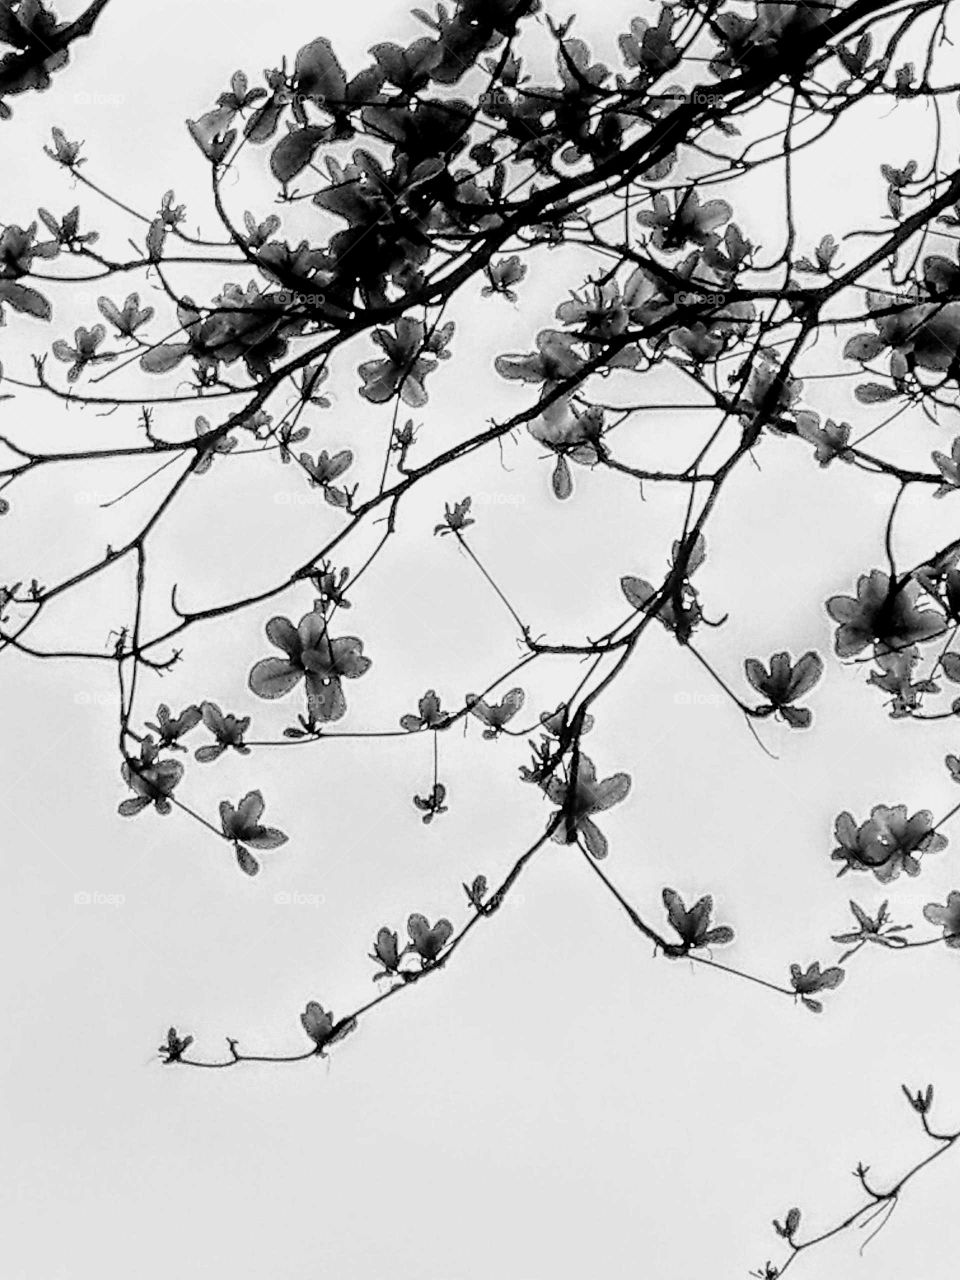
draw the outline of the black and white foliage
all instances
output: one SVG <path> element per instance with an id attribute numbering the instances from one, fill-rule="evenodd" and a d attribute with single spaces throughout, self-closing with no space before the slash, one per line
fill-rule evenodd
<path id="1" fill-rule="evenodd" d="M 956 71 L 947 35 L 949 0 L 799 4 L 694 0 L 647 6 L 616 39 L 620 57 L 608 66 L 546 0 L 455 0 L 415 14 L 409 44 L 374 43 L 366 64 L 348 69 L 323 35 L 264 71 L 225 68 L 221 93 L 186 123 L 210 180 L 210 207 L 187 210 L 172 185 L 144 212 L 93 180 L 101 159 L 62 123 L 43 150 L 63 174 L 65 213 L 30 208 L 28 184 L 5 190 L 0 249 L 0 320 L 32 356 L 4 358 L 1 505 L 8 526 L 38 473 L 133 463 L 157 500 L 128 539 L 55 581 L 41 582 L 26 555 L 0 587 L 0 648 L 37 659 L 104 664 L 117 678 L 117 795 L 103 801 L 134 823 L 201 823 L 228 876 L 294 855 L 288 816 L 270 801 L 269 757 L 305 771 L 340 742 L 394 736 L 412 747 L 408 803 L 433 834 L 472 782 L 455 774 L 460 733 L 481 736 L 493 776 L 511 738 L 530 746 L 516 783 L 529 797 L 529 823 L 501 874 L 450 887 L 449 916 L 432 920 L 404 901 L 372 941 L 374 996 L 344 1013 L 311 999 L 299 1017 L 308 1044 L 256 1053 L 205 1047 L 202 1028 L 168 1030 L 163 1062 L 206 1069 L 323 1058 L 376 1007 L 440 972 L 508 897 L 531 859 L 570 845 L 657 954 L 758 984 L 805 1013 L 831 1015 L 870 957 L 932 947 L 931 962 L 957 964 L 960 889 L 904 924 L 892 923 L 899 877 L 917 877 L 945 848 L 959 804 L 935 814 L 912 795 L 880 795 L 867 815 L 843 811 L 823 834 L 822 875 L 856 873 L 852 918 L 771 975 L 722 959 L 735 936 L 708 893 L 681 892 L 682 865 L 665 872 L 659 900 L 630 902 L 613 879 L 623 851 L 604 825 L 607 811 L 635 804 L 634 762 L 606 748 L 603 715 L 623 673 L 660 644 L 676 645 L 762 743 L 774 720 L 813 743 L 825 664 L 842 664 L 863 687 L 864 714 L 911 722 L 913 752 L 922 752 L 922 722 L 960 717 L 960 536 L 907 556 L 899 539 L 903 500 L 949 505 L 960 486 L 960 286 Z M 710 538 L 732 482 L 762 452 L 787 451 L 820 478 L 848 471 L 886 503 L 872 561 L 856 563 L 837 547 L 830 598 L 805 602 L 810 618 L 832 629 L 832 653 L 786 630 L 775 647 L 731 648 L 712 563 L 737 551 Z M 591 568 L 619 588 L 619 613 L 544 635 L 475 542 L 487 512 L 470 494 L 469 460 L 525 433 L 538 445 L 545 497 L 576 521 L 581 478 L 610 486 L 611 501 L 664 489 L 678 501 L 673 537 L 661 548 L 610 546 L 609 562 Z M 451 472 L 425 555 L 454 555 L 514 630 L 519 647 L 484 686 L 466 669 L 459 687 L 390 689 L 374 682 L 381 655 L 405 641 L 349 619 L 396 543 L 398 514 L 424 482 Z M 187 495 L 253 466 L 266 478 L 285 466 L 318 501 L 304 511 L 315 538 L 306 557 L 277 546 L 274 579 L 235 596 L 201 600 L 189 582 L 168 583 L 153 548 Z M 876 100 L 929 106 L 931 162 L 893 155 L 875 176 L 876 217 L 868 228 L 843 228 L 813 241 L 793 215 L 793 159 Z M 430 396 L 499 307 L 524 307 L 526 285 L 555 249 L 574 246 L 590 266 L 581 279 L 557 275 L 553 314 L 529 313 L 529 342 L 496 356 L 489 378 L 508 387 L 517 408 L 499 421 L 432 422 Z M 773 1280 L 819 1242 L 892 1211 L 912 1175 L 960 1140 L 929 1125 L 933 1086 L 906 1096 L 935 1151 L 882 1188 L 859 1166 L 863 1206 L 806 1236 L 798 1207 L 773 1223 L 782 1253 L 753 1274 Z M 0 3 L 0 97 L 44 88 L 78 33 L 31 0 Z M 243 674 L 247 699 L 227 706 L 213 676 L 191 666 L 191 638 L 200 629 L 249 632 L 263 652 Z M 112 415 L 116 443 L 85 445 L 83 415 L 71 451 L 37 450 L 24 415 L 31 396 Z M 105 651 L 62 632 L 59 609 L 122 568 L 130 602 Z M 642 459 L 654 408 L 698 410 L 701 435 L 675 470 Z M 784 194 L 780 243 L 753 244 L 748 236 L 750 176 L 765 169 Z M 203 813 L 190 796 L 194 777 L 242 756 L 249 788 Z M 849 421 L 828 416 L 813 351 L 849 386 Z M 910 409 L 927 421 L 908 449 L 884 449 L 884 430 Z M 129 222 L 126 242 L 107 244 L 94 200 L 106 198 Z M 381 416 L 379 440 L 351 435 L 350 404 L 363 401 Z M 551 705 L 538 705 L 524 684 L 545 665 L 564 683 Z M 273 195 L 254 209 L 233 197 L 248 170 L 268 181 Z M 164 701 L 163 676 L 182 666 L 195 687 L 188 705 Z M 433 770 L 424 778 L 412 753 L 427 734 Z M 73 328 L 60 320 L 62 302 L 85 319 Z M 750 903 L 741 903 L 739 936 L 750 932 Z M 466 298 L 468 321 L 448 316 Z"/>

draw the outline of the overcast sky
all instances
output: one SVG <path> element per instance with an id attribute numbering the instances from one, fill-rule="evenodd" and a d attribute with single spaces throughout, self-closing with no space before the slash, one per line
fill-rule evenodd
<path id="1" fill-rule="evenodd" d="M 424 828 L 409 798 L 430 788 L 430 740 L 335 743 L 190 766 L 185 791 L 204 813 L 258 785 L 290 841 L 247 880 L 218 841 L 182 816 L 121 818 L 112 670 L 105 664 L 32 663 L 5 652 L 1 668 L 5 772 L 0 807 L 7 872 L 0 908 L 8 979 L 3 985 L 4 1273 L 13 1280 L 196 1280 L 220 1273 L 236 1280 L 635 1280 L 736 1279 L 778 1251 L 769 1223 L 797 1203 L 810 1227 L 826 1227 L 860 1202 L 852 1168 L 863 1159 L 881 1184 L 926 1151 L 898 1087 L 938 1083 L 943 1127 L 960 1124 L 958 953 L 862 954 L 819 1019 L 766 991 L 694 965 L 657 960 L 574 850 L 553 845 L 536 858 L 500 914 L 476 930 L 446 971 L 377 1011 L 325 1061 L 209 1072 L 162 1068 L 154 1051 L 172 1022 L 212 1058 L 230 1034 L 249 1052 L 307 1048 L 297 1016 L 310 998 L 343 1013 L 372 994 L 370 947 L 380 925 L 401 929 L 410 911 L 465 919 L 462 881 L 482 871 L 494 882 L 542 827 L 548 811 L 540 792 L 515 781 L 525 741 L 482 742 L 476 725 L 440 741 L 451 811 Z M 738 940 L 717 957 L 783 981 L 789 963 L 836 958 L 828 936 L 849 927 L 849 894 L 875 910 L 884 892 L 871 878 L 833 878 L 831 823 L 837 812 L 900 803 L 942 814 L 958 797 L 941 760 L 959 745 L 954 727 L 892 722 L 861 674 L 827 657 L 833 633 L 822 602 L 883 561 L 883 524 L 892 485 L 834 466 L 822 472 L 798 442 L 768 437 L 723 493 L 699 579 L 707 615 L 731 617 L 703 646 L 739 686 L 742 657 L 816 648 L 828 659 L 808 734 L 762 724 L 769 759 L 699 667 L 659 631 L 601 704 L 586 748 L 602 775 L 625 769 L 634 779 L 630 799 L 604 816 L 611 877 L 658 923 L 664 884 L 691 898 L 708 891 Z M 524 433 L 425 484 L 405 504 L 395 541 L 342 617 L 374 661 L 369 675 L 347 686 L 350 728 L 391 728 L 429 686 L 454 705 L 520 657 L 511 620 L 453 541 L 430 536 L 446 501 L 474 494 L 473 544 L 534 631 L 573 641 L 622 617 L 619 576 L 662 574 L 684 499 L 579 469 L 571 501 L 553 501 L 543 451 Z M 86 141 L 87 176 L 149 213 L 172 186 L 194 226 L 215 230 L 206 166 L 182 123 L 208 109 L 238 67 L 255 78 L 315 35 L 327 35 L 351 72 L 377 40 L 412 40 L 421 30 L 397 0 L 261 5 L 245 0 L 115 0 L 47 94 L 20 96 L 0 132 L 2 222 L 30 223 L 39 204 L 61 213 L 77 200 L 113 248 L 140 232 L 41 156 L 53 124 Z M 281 576 L 339 517 L 306 497 L 295 470 L 253 460 L 199 477 L 154 557 L 192 606 L 231 597 Z M 432 378 L 430 404 L 417 415 L 432 449 L 525 406 L 534 389 L 496 377 L 493 356 L 527 349 L 584 272 L 585 259 L 561 252 L 535 260 L 520 306 L 470 293 L 455 305 L 454 356 Z M 0 579 L 54 579 L 135 524 L 144 506 L 99 509 L 141 474 L 121 467 L 46 476 L 24 487 L 2 529 Z M 876 226 L 885 194 L 878 164 L 929 159 L 930 120 L 906 110 L 865 115 L 799 161 L 801 248 L 856 226 Z M 861 1258 L 857 1231 L 797 1262 L 797 1280 L 947 1280 L 960 1253 L 959 1159 L 949 1155 L 919 1180 Z M 262 626 L 276 612 L 299 618 L 313 603 L 308 588 L 188 635 L 184 661 L 169 678 L 145 681 L 140 715 L 209 698 L 275 737 L 295 703 L 260 704 L 244 689 L 251 664 L 271 651 Z M 318 413 L 310 448 L 350 448 L 375 471 L 388 414 L 359 400 L 355 364 L 377 354 L 362 337 L 330 378 L 334 407 Z M 100 419 L 26 393 L 0 405 L 4 430 L 49 447 L 134 440 L 133 412 Z M 96 285 L 86 294 L 55 293 L 52 327 L 10 316 L 0 347 L 8 374 L 95 315 Z M 58 613 L 38 637 L 102 646 L 125 620 L 123 583 L 114 579 Z M 914 880 L 890 886 L 895 917 L 906 922 L 960 884 L 953 844 Z M 902 516 L 904 562 L 955 533 L 955 510 L 910 496 Z M 701 414 L 660 415 L 646 428 L 636 458 L 685 457 L 702 432 Z M 776 252 L 781 188 L 767 175 L 735 211 L 746 234 Z M 606 58 L 638 6 L 617 1 L 580 16 L 577 29 Z M 576 682 L 577 667 L 555 662 L 522 677 L 530 711 L 552 709 Z M 841 382 L 821 384 L 810 402 L 865 429 L 879 419 Z M 896 440 L 921 466 L 953 433 L 915 418 Z M 204 298 L 232 275 L 224 268 L 177 285 Z M 102 290 L 121 302 L 126 282 Z"/>

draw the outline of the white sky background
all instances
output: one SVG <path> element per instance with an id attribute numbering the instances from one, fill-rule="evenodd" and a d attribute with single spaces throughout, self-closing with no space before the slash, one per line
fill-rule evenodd
<path id="1" fill-rule="evenodd" d="M 16 1280 L 192 1280 L 222 1272 L 238 1280 L 537 1280 L 738 1278 L 778 1250 L 768 1222 L 798 1203 L 809 1227 L 825 1227 L 860 1203 L 852 1168 L 862 1158 L 882 1183 L 926 1151 L 898 1085 L 938 1084 L 943 1127 L 960 1124 L 958 957 L 942 949 L 858 956 L 819 1019 L 764 990 L 688 964 L 656 960 L 573 848 L 545 848 L 499 915 L 477 928 L 446 971 L 379 1009 L 324 1062 L 212 1072 L 160 1068 L 153 1052 L 171 1021 L 212 1057 L 230 1034 L 249 1052 L 305 1048 L 297 1016 L 309 998 L 343 1013 L 371 995 L 369 945 L 381 924 L 402 930 L 409 911 L 465 919 L 461 881 L 481 871 L 495 884 L 547 818 L 541 793 L 515 781 L 525 741 L 481 742 L 476 724 L 440 738 L 451 811 L 424 829 L 409 799 L 430 789 L 430 740 L 335 743 L 189 765 L 181 795 L 204 812 L 261 785 L 271 819 L 292 837 L 249 881 L 214 838 L 180 815 L 121 820 L 112 669 L 4 656 L 3 669 L 4 990 L 4 1275 Z M 634 790 L 602 823 L 612 846 L 606 869 L 643 914 L 659 923 L 661 887 L 712 893 L 738 941 L 716 956 L 782 981 L 789 962 L 832 961 L 851 895 L 873 909 L 885 894 L 872 878 L 833 879 L 831 820 L 884 802 L 943 812 L 957 800 L 941 758 L 959 745 L 954 728 L 889 721 L 877 692 L 829 658 L 807 734 L 761 725 L 776 762 L 761 753 L 733 705 L 714 703 L 708 677 L 657 628 L 598 711 L 586 748 L 602 776 L 625 768 Z M 396 538 L 339 620 L 375 662 L 366 678 L 347 684 L 348 728 L 389 728 L 432 686 L 452 705 L 519 658 L 509 618 L 453 541 L 430 536 L 444 503 L 472 492 L 478 520 L 469 539 L 534 631 L 573 641 L 622 617 L 621 574 L 660 574 L 682 514 L 678 496 L 577 468 L 572 500 L 554 502 L 540 448 L 525 434 L 424 485 L 404 505 Z M 28 224 L 41 204 L 60 214 L 78 200 L 111 252 L 139 232 L 41 156 L 52 124 L 86 141 L 87 175 L 148 213 L 171 185 L 196 226 L 215 232 L 205 164 L 181 122 L 208 109 L 237 67 L 258 74 L 321 33 L 355 73 L 372 43 L 422 32 L 397 0 L 264 6 L 236 0 L 116 0 L 47 94 L 21 96 L 0 133 L 5 179 L 0 219 Z M 729 611 L 727 627 L 701 637 L 706 652 L 739 687 L 744 656 L 829 648 L 832 629 L 821 602 L 882 562 L 882 531 L 892 483 L 814 465 L 808 446 L 768 437 L 723 492 L 698 580 L 708 617 Z M 304 503 L 296 468 L 222 459 L 194 484 L 152 558 L 194 605 L 233 597 L 276 579 L 339 520 L 330 507 Z M 429 379 L 422 437 L 430 452 L 526 405 L 534 389 L 497 378 L 494 355 L 528 349 L 584 268 L 560 251 L 534 259 L 517 308 L 470 287 L 455 305 L 454 357 Z M 798 163 L 800 248 L 856 226 L 877 226 L 885 198 L 879 163 L 926 162 L 933 128 L 919 107 L 862 114 Z M 142 474 L 120 467 L 45 475 L 17 492 L 2 530 L 0 577 L 55 579 L 134 525 L 144 507 L 97 508 Z M 958 1257 L 960 1166 L 951 1154 L 912 1185 L 888 1226 L 860 1259 L 857 1231 L 799 1261 L 797 1280 L 946 1280 Z M 271 651 L 262 626 L 275 612 L 300 617 L 313 603 L 309 588 L 187 634 L 185 660 L 172 676 L 143 685 L 140 715 L 206 698 L 254 719 L 251 736 L 276 736 L 298 703 L 263 704 L 244 691 L 250 665 Z M 376 354 L 362 337 L 329 379 L 336 405 L 316 415 L 308 449 L 351 447 L 372 473 L 390 413 L 358 398 L 356 364 Z M 135 409 L 101 420 L 26 394 L 2 405 L 3 429 L 41 446 L 133 440 Z M 95 320 L 95 295 L 150 294 L 142 280 L 53 294 L 53 326 L 11 316 L 0 343 L 7 372 L 26 373 L 29 353 Z M 119 578 L 35 633 L 51 645 L 77 633 L 96 646 L 126 620 Z M 889 885 L 896 920 L 909 920 L 960 883 L 954 843 L 913 881 Z M 904 563 L 956 533 L 956 510 L 910 494 L 900 524 Z M 687 456 L 706 414 L 655 415 L 631 457 Z M 747 235 L 778 253 L 779 187 L 768 169 L 734 215 Z M 616 35 L 642 7 L 617 1 L 579 18 L 576 31 L 609 63 Z M 554 707 L 575 682 L 577 668 L 555 661 L 520 677 L 532 712 Z M 862 429 L 880 419 L 842 382 L 809 384 L 809 403 Z M 916 418 L 894 439 L 921 466 L 955 434 Z M 217 268 L 205 286 L 181 274 L 177 285 L 201 298 L 237 274 Z M 76 904 L 82 892 L 123 896 L 120 906 Z M 320 905 L 280 905 L 277 894 L 316 895 Z"/>

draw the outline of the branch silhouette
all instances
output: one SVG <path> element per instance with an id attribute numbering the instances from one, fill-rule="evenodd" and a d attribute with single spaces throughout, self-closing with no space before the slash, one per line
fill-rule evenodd
<path id="1" fill-rule="evenodd" d="M 483 875 L 464 885 L 469 913 L 459 929 L 404 906 L 407 939 L 385 924 L 373 944 L 378 995 L 339 1016 L 312 999 L 299 1017 L 308 1049 L 248 1054 L 230 1037 L 225 1057 L 190 1052 L 195 1037 L 171 1027 L 160 1053 L 166 1064 L 208 1069 L 320 1059 L 377 1007 L 441 970 L 476 926 L 499 909 L 529 862 L 551 842 L 572 846 L 655 955 L 713 969 L 819 1015 L 857 953 L 955 952 L 960 942 L 960 890 L 922 909 L 937 934 L 913 940 L 888 908 L 849 901 L 855 927 L 831 936 L 838 958 L 783 962 L 780 974 L 714 957 L 735 938 L 706 893 L 688 904 L 672 884 L 661 887 L 665 925 L 618 888 L 602 814 L 629 799 L 633 779 L 625 767 L 601 777 L 591 745 L 613 697 L 664 636 L 769 757 L 775 722 L 791 733 L 810 730 L 825 657 L 792 636 L 773 654 L 724 654 L 729 614 L 712 573 L 716 514 L 735 504 L 759 458 L 779 449 L 818 475 L 845 470 L 882 499 L 876 565 L 836 564 L 835 593 L 809 612 L 832 626 L 832 657 L 879 696 L 890 718 L 921 723 L 959 716 L 960 538 L 918 553 L 902 532 L 907 505 L 960 491 L 960 437 L 931 452 L 903 424 L 909 414 L 948 424 L 960 396 L 960 171 L 942 105 L 954 100 L 943 0 L 729 6 L 721 0 L 684 0 L 618 34 L 615 70 L 537 0 L 459 0 L 415 16 L 428 36 L 372 46 L 370 62 L 351 76 L 322 35 L 253 81 L 238 69 L 210 108 L 186 123 L 209 183 L 209 229 L 186 232 L 187 210 L 170 188 L 152 212 L 83 171 L 82 146 L 56 127 L 46 157 L 129 234 L 112 248 L 80 208 L 4 224 L 0 239 L 0 301 L 31 341 L 64 301 L 88 303 L 88 323 L 0 369 L 3 397 L 111 418 L 110 444 L 48 451 L 16 419 L 0 438 L 0 513 L 12 523 L 35 475 L 100 476 L 97 507 L 136 511 L 120 541 L 42 581 L 34 547 L 0 589 L 0 654 L 104 666 L 116 682 L 116 749 L 124 819 L 190 821 L 251 878 L 289 842 L 258 785 L 208 811 L 192 791 L 225 754 L 310 766 L 319 751 L 429 735 L 430 773 L 410 782 L 410 816 L 430 828 L 450 812 L 456 724 L 496 746 L 523 737 L 531 750 L 518 780 L 551 814 L 521 836 L 493 893 Z M 532 442 L 547 501 L 575 512 L 582 483 L 605 485 L 612 496 L 669 495 L 673 535 L 658 553 L 614 547 L 619 606 L 595 618 L 571 608 L 554 632 L 495 561 L 469 469 L 509 443 Z M 450 487 L 429 536 L 430 557 L 453 556 L 516 644 L 446 704 L 433 687 L 374 717 L 368 675 L 389 641 L 347 621 L 402 537 L 398 520 L 441 475 Z M 205 598 L 189 562 L 171 579 L 158 548 L 216 474 L 225 485 L 255 472 L 264 498 L 280 471 L 309 514 L 307 551 L 277 546 L 271 573 Z M 877 212 L 868 225 L 812 239 L 797 212 L 798 157 L 876 106 L 927 105 L 932 120 L 928 166 L 896 156 L 875 175 Z M 497 352 L 492 369 L 519 407 L 488 418 L 465 396 L 461 420 L 435 433 L 429 400 L 478 333 L 476 314 L 526 302 L 536 265 L 564 295 L 521 352 Z M 958 804 L 940 817 L 900 802 L 835 815 L 823 861 L 886 888 L 943 850 Z M 71 24 L 9 2 L 0 12 L 0 96 L 42 88 L 106 6 L 99 0 Z M 244 679 L 250 703 L 229 708 L 215 688 L 177 708 L 162 700 L 161 679 L 186 664 L 198 631 L 246 627 L 266 641 Z M 779 1275 L 805 1250 L 896 1206 L 902 1187 L 958 1137 L 927 1133 L 938 1149 L 885 1191 L 865 1190 L 863 1209 L 803 1244 L 794 1210 L 779 1231 L 792 1250 Z M 62 635 L 59 606 L 84 601 L 123 571 L 126 597 L 104 644 Z M 777 244 L 750 241 L 750 179 L 761 170 L 783 195 Z M 354 362 L 353 398 L 380 430 L 364 457 L 342 399 L 344 362 Z M 236 177 L 268 175 L 276 194 L 268 208 L 242 208 Z M 554 706 L 534 709 L 524 686 L 533 672 L 558 672 Z M 681 449 L 670 432 L 671 413 L 697 425 Z M 845 391 L 855 423 L 826 415 Z M 946 778 L 960 782 L 960 760 L 949 755 Z"/>

